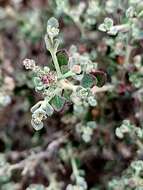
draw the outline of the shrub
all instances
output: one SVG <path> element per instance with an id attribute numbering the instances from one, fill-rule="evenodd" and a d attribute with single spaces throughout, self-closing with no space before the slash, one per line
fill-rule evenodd
<path id="1" fill-rule="evenodd" d="M 67 0 L 48 0 L 48 6 L 39 7 L 45 1 L 39 1 L 38 9 L 28 10 L 32 2 L 37 6 L 37 1 L 12 1 L 10 7 L 0 8 L 0 19 L 4 19 L 0 25 L 0 30 L 5 37 L 3 43 L 14 40 L 11 51 L 5 52 L 6 56 L 0 53 L 0 98 L 0 121 L 2 127 L 0 137 L 2 153 L 0 157 L 0 189 L 4 190 L 8 189 L 45 190 L 100 190 L 104 189 L 111 190 L 143 190 L 143 180 L 142 176 L 143 168 L 142 154 L 143 130 L 142 108 L 143 104 L 143 43 L 143 25 L 142 21 L 143 15 L 143 0 L 106 0 L 73 1 Z M 14 69 L 8 68 L 6 60 L 10 57 L 9 52 L 13 51 L 16 42 L 16 53 L 10 62 L 18 62 L 24 59 L 23 63 L 25 70 L 19 65 L 12 65 Z M 32 114 L 31 126 L 28 111 L 30 105 Z M 41 40 L 45 30 L 46 32 L 44 39 L 45 52 Z M 9 21 L 11 25 L 7 28 Z M 17 35 L 13 34 L 17 31 Z"/>

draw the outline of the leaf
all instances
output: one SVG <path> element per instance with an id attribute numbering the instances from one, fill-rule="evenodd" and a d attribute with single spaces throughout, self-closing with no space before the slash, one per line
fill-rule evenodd
<path id="1" fill-rule="evenodd" d="M 45 42 L 47 50 L 50 50 L 52 47 L 51 42 L 48 35 L 46 33 L 44 40 L 45 38 Z"/>
<path id="2" fill-rule="evenodd" d="M 106 28 L 104 23 L 102 24 L 100 24 L 98 28 L 100 31 L 105 32 L 106 32 Z"/>
<path id="3" fill-rule="evenodd" d="M 59 23 L 57 19 L 53 17 L 52 17 L 48 20 L 47 25 L 53 28 L 54 26 L 54 28 L 58 28 L 59 27 Z"/>
<path id="4" fill-rule="evenodd" d="M 104 71 L 98 70 L 99 71 L 95 71 L 95 72 L 91 74 L 95 77 L 96 77 L 97 81 L 96 85 L 99 87 L 101 87 L 106 83 L 107 79 L 107 75 Z"/>
<path id="5" fill-rule="evenodd" d="M 72 90 L 64 90 L 63 95 L 64 98 L 68 101 L 70 101 L 70 97 L 72 93 Z"/>
<path id="6" fill-rule="evenodd" d="M 38 77 L 34 77 L 33 81 L 34 83 L 35 89 L 39 91 L 41 91 L 44 87 L 42 82 L 40 78 Z"/>
<path id="7" fill-rule="evenodd" d="M 104 23 L 106 30 L 110 30 L 111 27 L 113 27 L 113 20 L 112 19 L 107 17 L 107 18 L 104 19 Z"/>
<path id="8" fill-rule="evenodd" d="M 68 54 L 65 50 L 61 50 L 57 52 L 57 56 L 58 62 L 60 66 L 67 65 L 68 63 L 69 57 L 68 59 Z"/>
<path id="9" fill-rule="evenodd" d="M 59 111 L 63 108 L 65 101 L 63 98 L 57 95 L 50 101 L 52 102 L 50 102 L 55 111 Z"/>
<path id="10" fill-rule="evenodd" d="M 39 77 L 35 77 L 34 76 L 33 81 L 35 85 L 35 86 L 39 85 L 40 82 L 41 84 L 41 79 Z"/>
<path id="11" fill-rule="evenodd" d="M 44 124 L 41 122 L 37 124 L 36 124 L 32 118 L 31 123 L 31 124 L 36 131 L 41 130 L 43 128 Z"/>
<path id="12" fill-rule="evenodd" d="M 84 74 L 83 79 L 82 77 L 81 85 L 85 88 L 91 88 L 94 84 L 95 82 L 96 84 L 96 78 L 95 78 L 90 74 Z"/>
<path id="13" fill-rule="evenodd" d="M 45 107 L 44 109 L 47 115 L 50 116 L 53 114 L 54 110 L 52 106 L 48 103 L 47 104 L 46 102 Z"/>

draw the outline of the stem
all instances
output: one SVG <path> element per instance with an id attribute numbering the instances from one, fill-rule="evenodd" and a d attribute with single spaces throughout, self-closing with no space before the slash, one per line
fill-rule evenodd
<path id="1" fill-rule="evenodd" d="M 119 32 L 126 32 L 130 30 L 130 25 L 128 24 L 124 24 L 120 25 L 116 25 L 112 27 L 114 27 L 119 31 L 117 32 L 121 31 Z"/>
<path id="2" fill-rule="evenodd" d="M 132 49 L 132 48 L 128 43 L 127 47 L 125 60 L 125 64 L 124 64 L 126 67 L 127 69 L 130 63 L 130 59 L 129 61 L 131 53 Z"/>
<path id="3" fill-rule="evenodd" d="M 53 50 L 50 51 L 54 64 L 57 74 L 58 78 L 61 78 L 62 76 L 62 75 L 59 65 L 56 54 Z"/>
<path id="4" fill-rule="evenodd" d="M 77 180 L 77 179 L 79 175 L 79 173 L 76 162 L 73 152 L 73 151 L 70 144 L 68 146 L 68 156 L 69 156 L 72 169 L 73 172 L 73 176 L 76 183 L 76 185 L 78 181 Z"/>
<path id="5" fill-rule="evenodd" d="M 100 93 L 112 90 L 113 88 L 114 90 L 114 86 L 112 85 L 106 85 L 102 87 L 101 88 L 96 86 L 93 91 L 93 94 Z"/>
<path id="6" fill-rule="evenodd" d="M 34 152 L 32 155 L 32 153 L 26 158 L 15 164 L 13 164 L 7 167 L 6 165 L 5 168 L 8 169 L 11 173 L 11 171 L 19 169 L 22 169 L 30 165 L 31 167 L 35 165 L 32 165 L 32 163 L 37 163 L 37 164 L 42 160 L 46 158 L 46 159 L 50 159 L 53 155 L 60 145 L 66 141 L 67 135 L 65 135 L 63 136 L 58 138 L 54 140 L 50 143 L 49 144 L 46 150 L 40 151 L 34 154 Z"/>
<path id="7" fill-rule="evenodd" d="M 140 140 L 137 140 L 136 143 L 140 151 L 141 150 L 142 151 L 143 144 L 142 143 Z"/>
<path id="8" fill-rule="evenodd" d="M 143 16 L 143 9 L 138 15 L 139 18 Z"/>
<path id="9" fill-rule="evenodd" d="M 73 173 L 76 181 L 77 183 L 77 178 L 79 175 L 79 173 L 77 167 L 76 162 L 74 158 L 73 159 L 72 157 L 71 162 Z"/>
<path id="10" fill-rule="evenodd" d="M 78 86 L 72 84 L 72 83 L 67 80 L 61 80 L 60 82 L 60 86 L 61 85 L 63 89 L 67 89 L 71 90 L 75 92 Z"/>
<path id="11" fill-rule="evenodd" d="M 78 21 L 70 14 L 70 10 L 65 10 L 65 14 L 70 17 L 75 24 L 79 29 L 82 37 L 83 39 L 87 36 L 85 36 L 85 31 L 83 25 L 80 21 L 79 19 Z"/>
<path id="12" fill-rule="evenodd" d="M 33 113 L 40 107 L 43 102 L 44 101 L 39 101 L 38 103 L 34 105 L 31 109 L 32 114 Z"/>
<path id="13" fill-rule="evenodd" d="M 126 50 L 125 63 L 124 65 L 127 69 L 130 63 L 130 57 L 132 49 L 132 45 L 131 47 L 130 42 L 132 35 L 132 24 L 130 21 L 129 28 L 130 28 L 127 41 L 126 48 Z"/>
<path id="14" fill-rule="evenodd" d="M 80 21 L 78 22 L 74 21 L 76 25 L 79 29 L 81 34 L 82 39 L 85 39 L 86 37 L 84 28 L 81 22 Z"/>
<path id="15" fill-rule="evenodd" d="M 64 74 L 63 73 L 62 79 L 65 79 L 69 77 L 76 76 L 74 75 L 76 74 L 71 71 L 68 72 Z"/>
<path id="16" fill-rule="evenodd" d="M 59 89 L 56 88 L 53 92 L 53 94 L 48 98 L 46 98 L 46 102 L 50 102 L 52 99 L 52 97 L 53 99 L 55 95 L 61 92 L 61 89 L 57 88 Z M 47 95 L 48 95 L 48 94 L 47 93 Z"/>

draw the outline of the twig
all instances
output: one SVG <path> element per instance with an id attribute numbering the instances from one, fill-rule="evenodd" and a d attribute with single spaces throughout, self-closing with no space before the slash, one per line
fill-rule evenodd
<path id="1" fill-rule="evenodd" d="M 24 176 L 27 171 L 27 170 L 32 169 L 28 167 L 30 166 L 34 166 L 38 164 L 39 162 L 40 161 L 44 159 L 50 159 L 52 156 L 56 151 L 59 146 L 66 141 L 67 135 L 65 135 L 65 136 L 55 140 L 50 143 L 45 151 L 41 151 L 35 154 L 35 153 L 32 154 L 27 158 L 23 160 L 18 163 L 11 165 L 10 165 L 8 169 L 10 172 L 17 169 L 23 169 L 23 171 L 24 171 L 26 167 L 26 172 L 23 172 L 23 174 Z"/>
<path id="2" fill-rule="evenodd" d="M 112 90 L 114 87 L 113 85 L 106 85 L 102 87 L 99 87 L 95 86 L 93 90 L 92 90 L 94 94 L 108 91 Z"/>

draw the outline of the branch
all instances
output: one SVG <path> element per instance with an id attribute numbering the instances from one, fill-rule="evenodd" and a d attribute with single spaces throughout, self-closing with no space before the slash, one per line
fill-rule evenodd
<path id="1" fill-rule="evenodd" d="M 50 159 L 57 150 L 60 145 L 66 141 L 67 137 L 67 135 L 64 136 L 51 142 L 48 146 L 46 150 L 38 152 L 39 153 L 33 153 L 27 158 L 26 158 L 18 163 L 10 165 L 6 168 L 4 169 L 6 169 L 10 172 L 12 172 L 14 170 L 19 169 L 23 169 L 22 174 L 24 175 L 30 170 L 34 167 L 40 162 L 42 161 L 40 160 L 46 159 Z"/>

